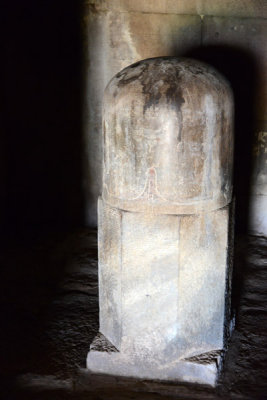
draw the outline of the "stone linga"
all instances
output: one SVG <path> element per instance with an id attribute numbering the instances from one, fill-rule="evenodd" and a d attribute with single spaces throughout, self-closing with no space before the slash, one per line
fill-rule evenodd
<path id="1" fill-rule="evenodd" d="M 231 88 L 226 80 L 210 66 L 194 60 L 179 58 L 165 57 L 144 60 L 125 68 L 112 79 L 105 90 L 103 112 L 103 141 L 104 155 L 103 192 L 98 204 L 99 232 L 98 240 L 99 252 L 99 289 L 100 323 L 99 333 L 91 345 L 87 360 L 87 368 L 93 372 L 150 379 L 184 381 L 208 384 L 214 386 L 218 377 L 231 328 L 230 304 L 232 259 L 232 218 L 230 214 L 232 193 L 233 133 L 233 100 Z"/>

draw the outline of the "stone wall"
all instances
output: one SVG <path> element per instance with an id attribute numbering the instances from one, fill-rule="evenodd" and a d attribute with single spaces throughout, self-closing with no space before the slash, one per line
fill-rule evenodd
<path id="1" fill-rule="evenodd" d="M 89 0 L 84 2 L 83 25 L 85 72 L 85 91 L 83 116 L 84 160 L 84 186 L 86 201 L 86 224 L 93 225 L 97 224 L 96 209 L 97 198 L 101 191 L 102 163 L 101 112 L 103 91 L 110 79 L 120 70 L 132 63 L 145 58 L 161 56 L 189 56 L 204 60 L 213 65 L 229 79 L 233 87 L 236 99 L 235 182 L 237 201 L 237 221 L 239 229 L 246 229 L 248 225 L 254 233 L 267 234 L 267 221 L 263 219 L 267 196 L 266 146 L 267 135 L 266 130 L 266 69 L 267 57 L 264 40 L 267 28 L 267 1 L 245 0 L 209 1 L 141 0 Z"/>

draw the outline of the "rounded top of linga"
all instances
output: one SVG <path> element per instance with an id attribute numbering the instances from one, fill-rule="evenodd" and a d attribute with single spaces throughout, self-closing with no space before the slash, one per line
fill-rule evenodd
<path id="1" fill-rule="evenodd" d="M 125 210 L 140 212 L 150 210 L 155 213 L 172 214 L 191 214 L 214 210 L 225 206 L 231 201 L 232 191 L 233 127 L 233 96 L 228 82 L 212 67 L 196 60 L 171 57 L 162 57 L 143 60 L 124 69 L 112 79 L 105 90 L 103 110 L 104 165 L 103 174 L 103 198 L 110 205 Z"/>

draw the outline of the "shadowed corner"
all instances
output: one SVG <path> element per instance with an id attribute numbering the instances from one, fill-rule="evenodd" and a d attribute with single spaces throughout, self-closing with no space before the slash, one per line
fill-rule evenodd
<path id="1" fill-rule="evenodd" d="M 233 179 L 234 195 L 236 199 L 236 232 L 245 234 L 248 233 L 248 220 L 250 203 L 251 187 L 250 183 L 253 171 L 253 162 L 252 158 L 253 142 L 253 136 L 255 128 L 255 118 L 254 105 L 257 70 L 257 60 L 250 52 L 239 48 L 221 45 L 223 46 L 205 46 L 196 48 L 185 54 L 185 56 L 195 58 L 208 63 L 213 66 L 228 79 L 233 90 L 235 110 L 235 118 L 234 131 L 235 135 L 234 156 L 234 174 Z"/>
<path id="2" fill-rule="evenodd" d="M 46 232 L 67 230 L 82 225 L 84 220 L 84 196 L 82 186 L 83 173 L 82 106 L 83 83 L 82 78 L 82 46 L 80 22 L 81 18 L 81 1 L 64 6 L 64 13 L 60 3 L 47 2 L 42 4 L 31 1 L 26 3 L 5 1 L 1 9 L 1 31 L 4 38 L 2 49 L 2 67 L 4 71 L 1 87 L 1 129 L 4 133 L 3 144 L 5 157 L 2 161 L 4 174 L 5 211 L 1 227 L 4 241 L 8 241 L 38 234 L 42 231 Z"/>
<path id="3" fill-rule="evenodd" d="M 250 52 L 251 51 L 224 45 L 208 46 L 198 47 L 189 51 L 186 56 L 198 59 L 207 63 L 213 66 L 223 75 L 227 78 L 231 85 L 234 96 L 235 117 L 234 130 L 234 160 L 233 183 L 235 202 L 235 224 L 234 229 L 237 236 L 241 237 L 249 233 L 249 214 L 252 188 L 251 185 L 253 174 L 253 155 L 254 133 L 256 128 L 255 103 L 255 96 L 257 80 L 257 73 L 258 69 L 257 60 Z M 244 288 L 244 272 L 245 264 L 239 261 L 241 256 L 244 261 L 247 257 L 245 251 L 241 252 L 236 246 L 234 250 L 233 271 L 232 302 L 232 317 L 238 308 L 239 310 L 241 294 Z"/>

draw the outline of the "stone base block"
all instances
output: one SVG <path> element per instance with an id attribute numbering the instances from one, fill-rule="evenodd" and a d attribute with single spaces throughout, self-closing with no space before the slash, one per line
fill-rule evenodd
<path id="1" fill-rule="evenodd" d="M 99 285 L 100 331 L 102 336 L 96 338 L 88 355 L 87 365 L 90 370 L 101 373 L 152 379 L 183 381 L 215 385 L 222 352 L 226 347 L 230 320 L 230 304 L 227 300 L 230 294 L 231 270 L 229 236 L 229 206 L 218 210 L 197 215 L 163 215 L 127 212 L 113 208 L 100 199 L 99 204 Z"/>
<path id="2" fill-rule="evenodd" d="M 133 353 L 129 354 L 120 352 L 99 332 L 90 347 L 90 351 L 87 357 L 87 367 L 91 372 L 112 375 L 132 377 L 144 379 L 175 381 L 181 381 L 209 385 L 215 387 L 221 364 L 223 351 L 215 351 L 199 355 L 191 358 L 160 362 L 158 358 L 145 357 L 144 354 Z"/>

